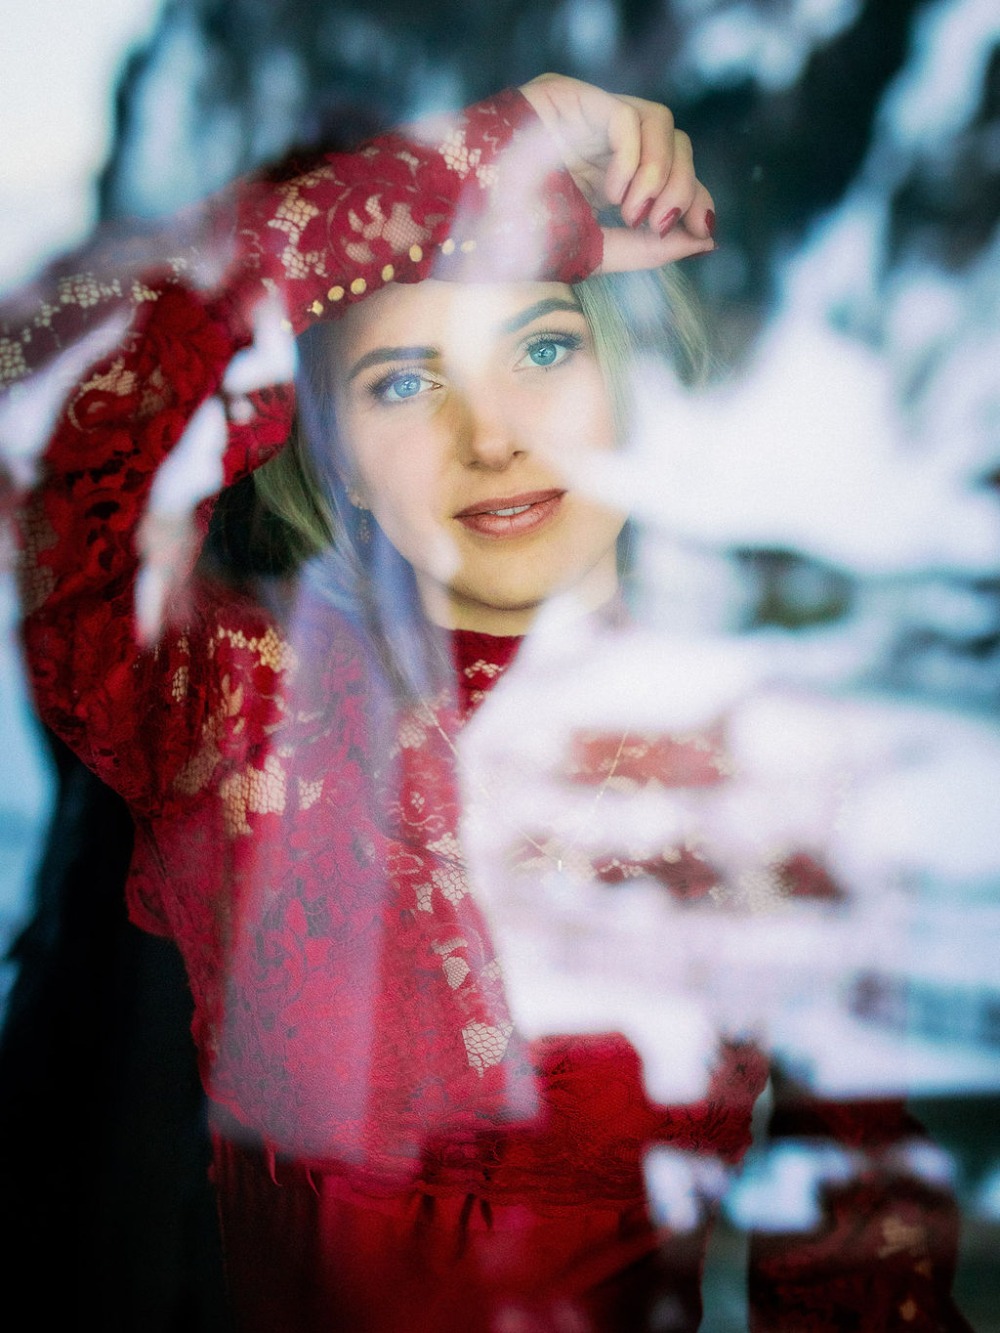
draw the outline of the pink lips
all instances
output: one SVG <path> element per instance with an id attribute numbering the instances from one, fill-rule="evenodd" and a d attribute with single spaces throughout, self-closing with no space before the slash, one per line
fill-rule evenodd
<path id="1" fill-rule="evenodd" d="M 565 492 L 558 488 L 510 496 L 491 498 L 479 501 L 454 515 L 455 519 L 470 531 L 479 535 L 494 538 L 518 537 L 533 532 L 556 515 Z"/>

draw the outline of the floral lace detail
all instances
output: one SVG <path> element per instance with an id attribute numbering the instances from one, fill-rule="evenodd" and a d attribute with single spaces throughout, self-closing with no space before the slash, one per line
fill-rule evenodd
<path id="1" fill-rule="evenodd" d="M 426 725 L 402 716 L 386 761 L 394 790 L 388 801 L 375 776 L 368 711 L 351 703 L 370 675 L 365 649 L 325 606 L 301 637 L 291 636 L 250 600 L 205 582 L 194 582 L 173 605 L 157 644 L 142 648 L 135 637 L 136 537 L 158 469 L 250 335 L 253 311 L 261 296 L 279 294 L 295 330 L 392 281 L 415 281 L 434 271 L 489 274 L 490 226 L 536 229 L 553 277 L 573 281 L 599 259 L 600 231 L 568 176 L 553 181 L 551 206 L 518 221 L 483 196 L 489 168 L 536 119 L 521 95 L 510 92 L 470 110 L 446 132 L 448 144 L 460 137 L 476 170 L 456 173 L 436 144 L 387 135 L 353 156 L 330 157 L 283 184 L 257 179 L 210 203 L 187 221 L 191 249 L 152 263 L 144 247 L 105 278 L 99 247 L 88 270 L 55 275 L 51 298 L 4 312 L 5 362 L 12 380 L 63 351 L 112 312 L 127 308 L 131 319 L 121 344 L 74 389 L 47 453 L 43 483 L 23 509 L 21 531 L 26 643 L 38 703 L 47 722 L 132 805 L 138 827 L 128 900 L 139 924 L 174 935 L 184 953 L 197 1003 L 195 1027 L 211 1091 L 247 1123 L 274 1140 L 332 1152 L 350 1138 L 351 1111 L 330 1080 L 339 1069 L 341 1089 L 356 1085 L 352 1021 L 369 1028 L 380 987 L 393 996 L 394 1014 L 374 1014 L 386 1036 L 373 1060 L 372 1085 L 389 1089 L 382 1140 L 370 1143 L 371 1160 L 390 1160 L 426 1134 L 421 1088 L 432 1075 L 452 1087 L 437 1118 L 500 1113 L 506 1094 L 483 1076 L 501 1058 L 511 1029 L 485 932 L 472 906 L 458 844 L 450 758 L 426 753 Z M 252 394 L 252 414 L 231 420 L 223 475 L 231 483 L 287 439 L 293 398 L 281 385 Z M 297 668 L 300 648 L 309 664 L 326 663 L 319 694 Z M 441 959 L 433 950 L 440 938 L 465 941 Z M 412 930 L 398 930 L 399 908 L 414 910 Z M 209 521 L 207 504 L 196 515 L 199 532 Z"/>
<path id="2" fill-rule="evenodd" d="M 392 281 L 415 282 L 427 276 L 477 278 L 512 277 L 511 256 L 528 275 L 539 257 L 545 274 L 566 282 L 579 281 L 599 265 L 603 244 L 599 227 L 568 174 L 554 171 L 545 179 L 546 202 L 514 219 L 495 203 L 504 197 L 503 157 L 519 138 L 538 131 L 538 122 L 520 94 L 510 90 L 443 122 L 423 143 L 397 134 L 385 135 L 355 154 L 325 157 L 290 181 L 252 180 L 190 212 L 175 235 L 167 231 L 136 241 L 109 234 L 86 253 L 77 272 L 65 272 L 63 263 L 0 310 L 0 389 L 16 386 L 110 316 L 124 311 L 132 320 L 168 286 L 188 286 L 219 302 L 237 349 L 248 336 L 251 311 L 264 295 L 278 295 L 286 309 L 287 327 L 295 332 Z M 523 243 L 511 252 L 511 230 L 522 232 Z M 463 161 L 476 169 L 456 170 Z"/>
<path id="3" fill-rule="evenodd" d="M 634 1051 L 616 1037 L 525 1042 L 509 1018 L 500 967 L 462 865 L 453 757 L 447 739 L 505 671 L 517 644 L 478 644 L 460 666 L 457 708 L 437 700 L 432 717 L 396 710 L 365 639 L 307 587 L 283 627 L 249 597 L 198 579 L 169 613 L 158 643 L 142 647 L 135 636 L 136 539 L 157 471 L 250 335 L 252 315 L 262 296 L 278 294 L 295 331 L 392 281 L 509 273 L 512 229 L 543 237 L 549 275 L 571 282 L 591 271 L 600 257 L 600 233 L 568 177 L 553 177 L 544 206 L 514 220 L 503 214 L 503 150 L 532 117 L 521 97 L 510 93 L 471 109 L 460 127 L 430 146 L 388 135 L 354 156 L 333 158 L 284 187 L 257 180 L 198 214 L 192 230 L 224 272 L 202 282 L 197 250 L 150 266 L 148 251 L 109 278 L 98 263 L 80 276 L 62 275 L 47 298 L 3 315 L 0 377 L 15 385 L 116 311 L 130 317 L 123 343 L 72 394 L 20 523 L 26 645 L 36 699 L 45 721 L 132 806 L 137 838 L 127 894 L 134 921 L 177 940 L 195 997 L 194 1031 L 208 1092 L 246 1133 L 309 1161 L 348 1163 L 376 1178 L 536 1205 L 606 1201 L 641 1209 L 643 1145 L 659 1140 L 737 1161 L 749 1143 L 750 1112 L 767 1072 L 759 1051 L 726 1047 L 704 1102 L 671 1109 L 648 1104 Z M 232 483 L 286 441 L 294 401 L 287 385 L 255 392 L 250 417 L 230 420 L 223 476 Z M 725 776 L 711 749 L 694 740 L 680 755 L 637 744 L 621 779 L 682 760 L 716 782 Z M 878 1232 L 885 1262 L 925 1257 L 908 1211 Z M 789 1299 L 795 1269 L 783 1255 L 762 1255 L 760 1302 Z M 591 782 L 601 756 L 579 756 L 577 779 Z M 900 1286 L 898 1309 L 924 1295 Z M 208 504 L 195 517 L 199 533 L 208 521 Z"/>
<path id="4" fill-rule="evenodd" d="M 9 338 L 1 338 L 0 343 L 0 386 L 15 382 L 26 376 L 30 370 L 22 342 L 13 340 Z"/>

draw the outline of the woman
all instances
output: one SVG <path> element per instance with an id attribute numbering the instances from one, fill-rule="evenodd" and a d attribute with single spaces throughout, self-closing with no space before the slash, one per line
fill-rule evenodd
<path id="1" fill-rule="evenodd" d="M 640 1169 L 646 1145 L 659 1141 L 736 1160 L 748 1144 L 751 1108 L 766 1075 L 756 1051 L 727 1046 L 702 1104 L 669 1110 L 647 1102 L 635 1053 L 618 1037 L 523 1042 L 509 1020 L 499 967 L 463 870 L 454 775 L 456 730 L 510 661 L 544 601 L 565 594 L 586 614 L 617 614 L 617 551 L 624 518 L 575 491 L 566 455 L 614 447 L 620 403 L 606 374 L 609 301 L 580 281 L 599 265 L 640 269 L 712 248 L 712 205 L 665 110 L 549 76 L 483 104 L 434 132 L 387 137 L 293 177 L 259 181 L 209 212 L 206 231 L 230 244 L 224 274 L 195 286 L 182 268 L 133 280 L 134 320 L 121 346 L 70 396 L 22 522 L 27 647 L 38 704 L 49 725 L 130 802 L 137 835 L 128 893 L 134 921 L 179 943 L 195 999 L 194 1035 L 214 1117 L 215 1169 L 233 1310 L 238 1329 L 470 1330 L 695 1328 L 702 1234 L 671 1244 L 649 1221 Z M 184 591 L 137 550 L 153 551 L 170 509 L 161 465 L 173 453 L 224 440 L 223 479 L 235 483 L 286 441 L 291 399 L 282 387 L 254 391 L 246 357 L 275 294 L 303 343 L 306 378 L 295 445 L 261 471 L 261 491 L 278 517 L 277 581 L 232 583 L 215 563 L 224 522 Z M 69 316 L 121 301 L 121 286 L 82 282 L 66 291 Z M 879 1329 L 910 1299 L 905 1273 L 878 1296 Z M 617 205 L 627 226 L 601 234 L 591 209 Z M 285 556 L 294 549 L 317 557 L 294 581 Z M 36 320 L 36 346 L 66 322 Z"/>

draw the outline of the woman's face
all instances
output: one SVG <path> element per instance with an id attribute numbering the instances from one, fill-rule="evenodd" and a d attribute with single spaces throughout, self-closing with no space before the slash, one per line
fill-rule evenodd
<path id="1" fill-rule="evenodd" d="M 553 283 L 489 285 L 427 281 L 413 285 L 392 285 L 347 312 L 338 329 L 334 386 L 341 430 L 354 465 L 353 492 L 414 570 L 425 611 L 438 624 L 499 634 L 522 634 L 544 599 L 570 589 L 592 607 L 608 599 L 616 588 L 616 542 L 624 517 L 582 496 L 570 483 L 574 456 L 614 447 L 613 415 L 589 326 L 569 286 Z"/>

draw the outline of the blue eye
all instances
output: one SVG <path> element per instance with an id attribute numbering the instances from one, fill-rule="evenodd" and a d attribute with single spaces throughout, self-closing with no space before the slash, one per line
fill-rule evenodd
<path id="1" fill-rule="evenodd" d="M 545 340 L 536 343 L 529 348 L 528 355 L 535 364 L 541 366 L 547 366 L 555 363 L 563 349 L 553 341 Z"/>
<path id="2" fill-rule="evenodd" d="M 386 398 L 391 401 L 410 398 L 419 394 L 425 382 L 421 377 L 415 374 L 410 373 L 397 376 L 382 386 Z"/>
<path id="3" fill-rule="evenodd" d="M 370 392 L 377 401 L 388 404 L 398 404 L 419 396 L 434 386 L 432 381 L 425 375 L 415 371 L 397 371 L 389 374 L 370 387 Z"/>
<path id="4" fill-rule="evenodd" d="M 582 337 L 569 333 L 540 334 L 527 344 L 524 356 L 528 364 L 544 369 L 555 366 L 566 360 L 570 353 L 579 350 L 583 345 Z"/>

